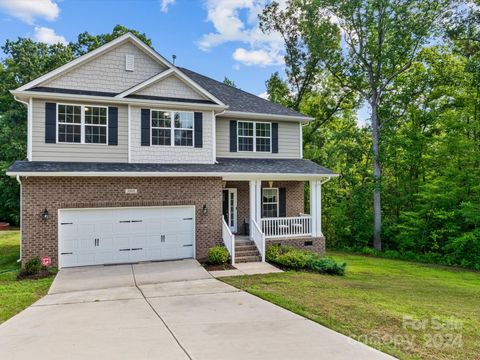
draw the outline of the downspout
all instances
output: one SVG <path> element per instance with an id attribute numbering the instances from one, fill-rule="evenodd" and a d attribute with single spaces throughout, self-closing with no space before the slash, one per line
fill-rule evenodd
<path id="1" fill-rule="evenodd" d="M 23 214 L 22 210 L 23 196 L 22 184 L 19 174 L 18 176 L 17 174 L 16 179 L 20 186 L 20 256 L 17 262 L 21 262 L 22 260 L 22 235 L 23 229 L 22 222 Z"/>

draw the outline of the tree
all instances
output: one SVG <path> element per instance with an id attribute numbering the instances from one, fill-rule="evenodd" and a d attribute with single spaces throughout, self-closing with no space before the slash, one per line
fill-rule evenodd
<path id="1" fill-rule="evenodd" d="M 86 32 L 79 34 L 76 43 L 72 43 L 71 45 L 75 52 L 75 56 L 80 56 L 93 50 L 129 32 L 133 34 L 147 45 L 152 47 L 152 41 L 145 34 L 133 29 L 131 29 L 121 25 L 116 25 L 113 29 L 111 33 L 107 33 L 96 35 L 91 35 L 90 33 Z"/>
<path id="2" fill-rule="evenodd" d="M 289 107 L 293 107 L 293 100 L 289 91 L 288 84 L 282 79 L 280 77 L 279 73 L 275 71 L 271 76 L 265 83 L 266 87 L 266 91 L 268 96 L 269 101 L 283 105 Z"/>
<path id="3" fill-rule="evenodd" d="M 128 32 L 132 32 L 148 45 L 151 46 L 151 40 L 138 31 L 117 25 L 110 34 L 91 35 L 85 32 L 78 36 L 78 41 L 67 45 L 59 44 L 50 45 L 34 41 L 28 38 L 19 38 L 15 41 L 7 40 L 2 47 L 5 57 L 0 63 L 0 197 L 0 220 L 6 220 L 18 225 L 19 219 L 19 186 L 16 180 L 5 175 L 6 171 L 14 161 L 26 158 L 27 116 L 25 106 L 15 101 L 10 91 L 41 76 L 88 52 Z"/>
<path id="4" fill-rule="evenodd" d="M 237 87 L 234 81 L 225 76 L 223 82 L 225 84 L 232 87 L 237 88 Z"/>
<path id="5" fill-rule="evenodd" d="M 265 22 L 263 29 L 285 29 L 289 36 L 284 37 L 287 55 L 286 66 L 295 69 L 288 60 L 289 53 L 296 53 L 289 48 L 309 49 L 307 59 L 315 59 L 315 68 L 320 65 L 344 87 L 348 88 L 361 96 L 368 104 L 371 110 L 371 124 L 374 186 L 373 195 L 374 222 L 373 243 L 375 249 L 381 250 L 381 189 L 381 134 L 382 120 L 379 111 L 385 93 L 391 90 L 391 84 L 400 75 L 408 69 L 421 49 L 430 39 L 441 23 L 451 2 L 450 0 L 310 0 L 293 0 L 282 14 L 293 13 L 292 19 L 279 16 L 278 5 L 272 4 L 265 9 L 261 20 Z M 298 46 L 300 36 L 306 45 Z"/>

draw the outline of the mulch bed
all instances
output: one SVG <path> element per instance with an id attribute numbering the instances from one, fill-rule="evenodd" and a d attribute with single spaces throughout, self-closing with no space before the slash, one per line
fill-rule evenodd
<path id="1" fill-rule="evenodd" d="M 212 265 L 214 264 L 202 263 L 203 267 L 208 271 L 214 271 L 229 270 L 236 269 L 235 267 L 230 264 Z"/>
<path id="2" fill-rule="evenodd" d="M 42 269 L 39 273 L 32 275 L 30 275 L 24 274 L 20 272 L 17 277 L 17 280 L 23 280 L 27 279 L 32 280 L 36 280 L 45 278 L 55 275 L 46 269 Z"/>

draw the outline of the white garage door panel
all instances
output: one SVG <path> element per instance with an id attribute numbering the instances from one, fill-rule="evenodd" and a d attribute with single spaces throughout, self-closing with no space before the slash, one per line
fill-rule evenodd
<path id="1" fill-rule="evenodd" d="M 89 209 L 70 209 L 60 210 L 59 217 L 59 247 L 60 267 L 82 266 L 89 265 L 189 258 L 194 256 L 194 207 L 158 207 L 154 208 Z"/>

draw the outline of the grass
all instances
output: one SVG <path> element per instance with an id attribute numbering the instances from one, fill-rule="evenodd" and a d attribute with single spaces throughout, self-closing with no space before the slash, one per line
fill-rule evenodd
<path id="1" fill-rule="evenodd" d="M 16 262 L 19 257 L 19 231 L 0 231 L 0 324 L 24 309 L 46 294 L 52 282 L 54 277 L 52 277 L 36 280 L 25 280 L 17 281 L 16 277 L 20 269 L 20 265 Z"/>
<path id="2" fill-rule="evenodd" d="M 380 350 L 402 359 L 478 359 L 480 352 L 480 273 L 460 269 L 340 253 L 328 253 L 337 261 L 348 262 L 346 276 L 333 276 L 299 272 L 289 272 L 272 274 L 224 278 L 221 280 L 310 319 Z"/>

